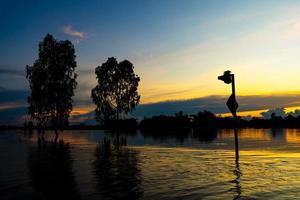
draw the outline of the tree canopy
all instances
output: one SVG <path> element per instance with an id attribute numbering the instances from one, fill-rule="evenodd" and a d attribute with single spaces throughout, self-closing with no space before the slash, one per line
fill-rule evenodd
<path id="1" fill-rule="evenodd" d="M 130 61 L 126 60 L 118 63 L 115 57 L 110 57 L 106 62 L 96 68 L 95 72 L 97 79 L 97 83 L 96 87 L 92 89 L 91 94 L 93 101 L 96 105 L 95 114 L 96 112 L 96 118 L 99 122 L 100 120 L 119 119 L 119 114 L 127 114 L 133 110 L 139 104 L 140 96 L 138 93 L 138 86 L 140 79 L 134 72 L 134 66 Z"/>
<path id="2" fill-rule="evenodd" d="M 28 113 L 32 119 L 36 120 L 40 123 L 44 124 L 49 122 L 56 127 L 62 125 L 64 125 L 68 123 L 69 116 L 72 110 L 72 96 L 74 96 L 74 90 L 77 84 L 76 80 L 77 76 L 75 69 L 77 65 L 75 59 L 76 58 L 75 51 L 73 44 L 69 40 L 61 41 L 55 40 L 53 36 L 48 33 L 43 40 L 39 44 L 39 52 L 38 59 L 34 62 L 33 66 L 26 66 L 26 77 L 29 82 L 29 86 L 31 90 L 31 94 L 28 98 L 29 108 Z"/>

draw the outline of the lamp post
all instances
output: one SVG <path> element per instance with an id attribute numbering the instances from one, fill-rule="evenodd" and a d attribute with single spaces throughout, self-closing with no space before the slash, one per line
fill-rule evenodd
<path id="1" fill-rule="evenodd" d="M 235 87 L 234 73 L 233 75 L 231 72 L 232 71 L 225 71 L 222 76 L 218 76 L 218 80 L 222 80 L 224 83 L 229 84 L 231 83 L 232 87 L 232 93 L 227 102 L 228 103 L 226 103 L 234 118 L 235 122 L 239 121 L 238 120 L 236 112 L 238 107 L 238 104 L 236 100 Z M 235 126 L 234 130 L 235 142 L 235 150 L 236 162 L 240 161 L 239 160 L 239 153 L 238 136 L 237 129 Z"/>

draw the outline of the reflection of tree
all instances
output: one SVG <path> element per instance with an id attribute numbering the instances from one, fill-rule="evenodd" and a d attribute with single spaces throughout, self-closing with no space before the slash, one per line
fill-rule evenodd
<path id="1" fill-rule="evenodd" d="M 270 131 L 271 136 L 275 139 L 275 138 L 280 140 L 281 139 L 285 140 L 285 135 L 286 129 L 280 128 L 271 128 Z"/>
<path id="2" fill-rule="evenodd" d="M 163 142 L 169 139 L 174 139 L 179 143 L 183 144 L 186 138 L 188 138 L 189 135 L 191 131 L 191 129 L 187 128 L 181 128 L 167 129 L 161 128 L 163 129 L 143 129 L 141 130 L 141 134 L 146 138 L 152 138 L 153 140 L 157 140 L 161 142 Z"/>
<path id="3" fill-rule="evenodd" d="M 95 174 L 98 182 L 99 188 L 100 193 L 102 194 L 104 199 L 124 199 L 133 200 L 141 198 L 143 194 L 143 192 L 140 187 L 141 179 L 140 175 L 140 171 L 138 167 L 138 157 L 137 159 L 138 151 L 124 147 L 126 144 L 126 139 L 122 138 L 111 141 L 105 138 L 102 142 L 97 145 L 95 155 L 96 159 L 94 163 Z"/>
<path id="4" fill-rule="evenodd" d="M 106 132 L 108 136 L 118 137 L 121 136 L 125 137 L 128 136 L 133 136 L 137 135 L 137 129 L 112 129 L 104 131 Z"/>
<path id="5" fill-rule="evenodd" d="M 193 129 L 193 138 L 197 138 L 199 141 L 208 143 L 214 141 L 217 137 L 217 129 L 200 129 L 197 128 Z"/>
<path id="6" fill-rule="evenodd" d="M 42 199 L 80 199 L 74 176 L 72 169 L 72 162 L 70 152 L 70 147 L 62 141 L 56 142 L 52 142 L 40 141 L 37 146 L 30 148 L 28 160 L 29 176 L 31 179 L 33 187 L 42 195 Z"/>

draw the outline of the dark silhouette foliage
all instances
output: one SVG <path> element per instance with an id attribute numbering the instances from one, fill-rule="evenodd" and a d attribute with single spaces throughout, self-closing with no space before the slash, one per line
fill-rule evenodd
<path id="1" fill-rule="evenodd" d="M 146 118 L 141 121 L 139 125 L 139 127 L 143 129 L 148 128 L 146 129 L 152 128 L 150 129 L 157 128 L 179 128 L 177 127 L 183 128 L 181 127 L 187 128 L 191 127 L 191 120 L 189 116 L 187 115 L 183 115 L 183 113 L 181 111 L 174 116 L 165 116 L 167 115 L 154 116 L 150 118 Z"/>
<path id="2" fill-rule="evenodd" d="M 263 118 L 254 117 L 248 120 L 243 119 L 239 116 L 237 120 L 231 117 L 224 117 L 218 116 L 208 111 L 201 111 L 194 115 L 183 115 L 179 112 L 172 116 L 166 116 L 162 115 L 158 116 L 154 116 L 150 118 L 144 118 L 139 124 L 139 128 L 144 129 L 154 129 L 177 128 L 185 128 L 189 127 L 196 128 L 208 128 L 208 130 L 218 128 L 248 127 L 261 128 L 270 128 L 277 127 L 275 128 L 286 127 L 300 127 L 300 116 L 287 115 L 286 117 L 278 116 L 275 113 L 271 114 L 271 118 L 267 119 Z"/>
<path id="3" fill-rule="evenodd" d="M 193 125 L 196 126 L 201 126 L 206 125 L 204 126 L 210 125 L 211 125 L 211 126 L 215 124 L 217 119 L 215 115 L 215 114 L 212 113 L 208 111 L 204 110 L 205 111 L 199 112 L 195 115 L 192 116 L 193 120 Z"/>
<path id="4" fill-rule="evenodd" d="M 97 106 L 95 110 L 96 116 L 97 121 L 105 120 L 118 119 L 120 114 L 127 114 L 133 110 L 139 104 L 140 96 L 138 93 L 138 86 L 140 79 L 134 72 L 134 68 L 133 64 L 129 60 L 125 60 L 119 63 L 117 61 L 113 56 L 104 63 L 96 68 L 95 72 L 97 79 L 97 83 L 96 87 L 92 89 L 91 94 L 93 101 Z"/>
<path id="5" fill-rule="evenodd" d="M 53 36 L 48 33 L 40 44 L 39 42 L 39 52 L 38 59 L 34 62 L 33 66 L 26 66 L 26 77 L 29 81 L 29 85 L 31 90 L 31 94 L 28 98 L 29 108 L 28 113 L 31 117 L 33 119 L 44 125 L 49 122 L 55 127 L 56 127 L 68 124 L 68 120 L 70 113 L 72 110 L 72 96 L 74 96 L 74 90 L 77 84 L 76 80 L 77 74 L 74 72 L 77 65 L 75 59 L 75 50 L 73 44 L 69 41 L 56 41 Z"/>

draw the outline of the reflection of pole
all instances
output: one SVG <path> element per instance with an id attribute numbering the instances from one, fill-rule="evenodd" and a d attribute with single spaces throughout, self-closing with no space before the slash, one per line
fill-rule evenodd
<path id="1" fill-rule="evenodd" d="M 237 124 L 238 119 L 235 111 L 233 114 L 233 115 L 235 122 L 234 132 L 235 142 L 235 150 L 236 162 L 240 161 L 239 160 L 239 151 L 238 136 L 238 131 L 236 126 Z M 235 99 L 236 99 L 235 90 L 235 85 L 234 74 L 230 75 L 232 76 L 232 94 L 234 98 Z"/>
<path id="2" fill-rule="evenodd" d="M 238 137 L 238 131 L 236 127 L 234 129 L 235 145 L 235 152 L 236 162 L 240 161 L 239 160 L 239 152 Z"/>
<path id="3" fill-rule="evenodd" d="M 240 182 L 240 178 L 242 174 L 239 167 L 239 162 L 237 159 L 235 168 L 234 172 L 234 175 L 237 177 L 232 181 L 231 182 L 235 183 L 235 187 L 236 195 L 233 199 L 234 200 L 240 199 L 242 192 L 242 188 Z"/>
<path id="4" fill-rule="evenodd" d="M 235 199 L 240 199 L 242 190 L 241 192 L 240 178 L 242 174 L 241 173 L 239 167 L 239 152 L 238 135 L 238 131 L 237 126 L 238 122 L 238 118 L 236 113 L 238 106 L 236 99 L 235 89 L 235 85 L 234 74 L 230 74 L 232 73 L 228 70 L 224 72 L 222 76 L 218 76 L 218 80 L 222 80 L 224 83 L 229 84 L 231 83 L 232 85 L 232 93 L 227 102 L 228 103 L 226 103 L 233 116 L 234 126 L 235 149 L 235 164 L 236 164 L 235 168 L 234 173 L 236 176 L 235 180 L 231 181 L 232 182 L 236 183 L 235 190 L 236 188 L 237 194 L 234 198 Z"/>

